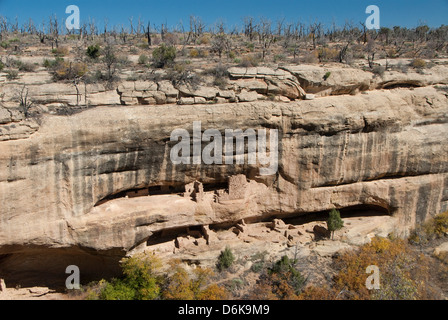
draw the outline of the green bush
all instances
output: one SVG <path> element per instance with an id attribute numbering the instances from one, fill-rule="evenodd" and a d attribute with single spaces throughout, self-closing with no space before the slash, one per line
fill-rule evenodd
<path id="1" fill-rule="evenodd" d="M 214 85 L 220 88 L 224 89 L 228 82 L 229 75 L 228 71 L 226 67 L 221 65 L 216 66 L 216 67 L 209 69 L 204 72 L 204 74 L 213 76 L 214 77 L 213 81 L 213 85 Z"/>
<path id="2" fill-rule="evenodd" d="M 259 252 L 251 256 L 250 259 L 253 263 L 251 267 L 251 271 L 258 273 L 262 271 L 264 269 L 265 265 L 265 259 L 267 254 L 268 256 L 268 252 L 266 251 L 262 251 L 264 252 Z"/>
<path id="3" fill-rule="evenodd" d="M 14 38 L 6 41 L 2 41 L 0 44 L 0 48 L 1 46 L 4 50 L 5 49 L 9 48 L 12 43 L 17 43 L 21 41 L 17 38 Z"/>
<path id="4" fill-rule="evenodd" d="M 273 273 L 287 277 L 286 280 L 293 290 L 294 290 L 295 294 L 299 294 L 305 283 L 305 279 L 301 273 L 294 267 L 297 261 L 290 259 L 285 255 L 273 265 L 273 267 L 269 270 L 271 274 Z"/>
<path id="5" fill-rule="evenodd" d="M 440 237 L 448 233 L 448 211 L 438 215 L 433 218 L 432 228 L 434 233 L 437 237 Z"/>
<path id="6" fill-rule="evenodd" d="M 443 237 L 448 233 L 448 211 L 435 216 L 424 223 L 411 232 L 409 238 L 410 243 L 415 244 L 424 244 L 431 240 Z"/>
<path id="7" fill-rule="evenodd" d="M 52 68 L 50 67 L 54 66 L 55 60 L 52 60 L 44 59 L 43 64 L 44 67 L 47 68 Z"/>
<path id="8" fill-rule="evenodd" d="M 278 273 L 284 273 L 289 271 L 289 270 L 292 266 L 294 262 L 295 261 L 290 260 L 288 256 L 284 255 L 281 259 L 276 262 L 270 270 L 271 272 Z"/>
<path id="9" fill-rule="evenodd" d="M 100 299 L 103 300 L 134 300 L 135 298 L 135 290 L 127 285 L 127 284 L 120 280 L 114 280 L 113 283 L 108 283 L 105 287 L 101 292 L 100 295 Z"/>
<path id="10" fill-rule="evenodd" d="M 235 257 L 229 247 L 226 247 L 225 250 L 223 250 L 218 258 L 217 268 L 221 271 L 225 269 L 227 269 L 234 263 L 235 259 Z"/>
<path id="11" fill-rule="evenodd" d="M 116 75 L 117 67 L 120 63 L 124 65 L 128 62 L 127 57 L 119 57 L 116 55 L 116 51 L 114 47 L 111 45 L 107 45 L 104 49 L 102 53 L 103 53 L 103 57 L 101 60 L 105 67 L 106 71 L 103 76 L 107 82 L 111 83 L 116 80 Z"/>
<path id="12" fill-rule="evenodd" d="M 114 279 L 104 287 L 99 296 L 100 299 L 109 300 L 153 300 L 159 298 L 161 294 L 161 289 L 163 282 L 163 278 L 157 274 L 162 265 L 160 260 L 154 255 L 145 253 L 136 255 L 130 258 L 126 258 L 122 263 L 123 275 L 124 275 L 122 279 Z"/>
<path id="13" fill-rule="evenodd" d="M 339 50 L 325 47 L 321 48 L 320 47 L 317 51 L 318 58 L 320 62 L 333 61 L 338 61 L 339 59 Z"/>
<path id="14" fill-rule="evenodd" d="M 63 57 L 69 54 L 69 49 L 66 47 L 60 47 L 58 48 L 54 48 L 52 51 L 53 54 L 58 57 Z"/>
<path id="15" fill-rule="evenodd" d="M 13 80 L 18 79 L 18 71 L 14 70 L 8 70 L 6 71 L 7 75 L 6 76 L 8 80 Z"/>
<path id="16" fill-rule="evenodd" d="M 64 59 L 60 57 L 56 57 L 56 58 L 52 60 L 44 59 L 43 64 L 44 67 L 51 70 L 55 69 L 58 66 L 63 64 L 64 63 Z"/>
<path id="17" fill-rule="evenodd" d="M 162 269 L 162 262 L 155 254 L 147 253 L 141 253 L 129 258 L 124 259 L 121 266 L 123 275 L 120 279 L 113 279 L 109 282 L 105 280 L 90 284 L 86 292 L 86 300 L 157 300 L 161 299 L 174 300 L 221 300 L 226 299 L 227 295 L 225 289 L 211 282 L 213 274 L 212 269 L 197 267 L 191 276 L 180 264 L 180 261 L 174 260 L 170 262 L 171 269 L 167 273 L 163 274 Z"/>
<path id="18" fill-rule="evenodd" d="M 164 68 L 164 67 L 173 65 L 174 61 L 176 57 L 176 48 L 173 46 L 167 46 L 163 43 L 162 45 L 155 49 L 152 54 L 154 62 L 154 66 L 157 68 Z"/>
<path id="19" fill-rule="evenodd" d="M 253 55 L 248 55 L 244 56 L 239 64 L 240 67 L 247 67 L 245 68 L 253 67 L 257 67 L 259 63 L 260 59 L 257 56 Z"/>
<path id="20" fill-rule="evenodd" d="M 236 53 L 233 51 L 229 51 L 228 54 L 229 59 L 230 59 L 234 60 L 236 57 Z"/>
<path id="21" fill-rule="evenodd" d="M 262 271 L 264 267 L 265 263 L 264 261 L 259 261 L 252 264 L 251 269 L 252 272 L 258 273 Z"/>
<path id="22" fill-rule="evenodd" d="M 381 77 L 383 76 L 386 70 L 387 69 L 383 66 L 374 66 L 372 72 L 375 74 L 380 76 Z"/>
<path id="23" fill-rule="evenodd" d="M 148 56 L 147 56 L 143 54 L 141 55 L 140 55 L 138 60 L 138 64 L 142 65 L 146 65 L 147 64 L 149 59 Z"/>
<path id="24" fill-rule="evenodd" d="M 282 54 L 278 54 L 274 56 L 274 62 L 284 61 L 286 58 L 286 56 Z"/>
<path id="25" fill-rule="evenodd" d="M 249 295 L 249 299 L 254 300 L 294 300 L 298 299 L 305 285 L 306 279 L 295 267 L 297 260 L 288 258 L 286 255 L 273 264 L 271 268 L 268 268 L 267 272 L 261 274 L 259 279 L 253 290 Z"/>
<path id="26" fill-rule="evenodd" d="M 18 67 L 19 71 L 27 72 L 31 72 L 35 71 L 35 65 L 34 65 L 30 63 L 26 63 L 19 61 L 18 63 Z"/>
<path id="27" fill-rule="evenodd" d="M 327 227 L 330 232 L 332 232 L 332 237 L 334 236 L 334 232 L 340 229 L 344 226 L 344 223 L 340 216 L 340 212 L 338 210 L 334 209 L 332 209 L 329 214 L 329 217 L 327 221 Z"/>
<path id="28" fill-rule="evenodd" d="M 88 47 L 86 51 L 86 55 L 90 58 L 95 60 L 99 58 L 100 54 L 100 47 L 97 43 L 96 45 L 92 45 Z"/>
<path id="29" fill-rule="evenodd" d="M 198 87 L 202 80 L 199 74 L 192 71 L 191 68 L 184 64 L 176 64 L 170 69 L 169 69 L 164 79 L 168 80 L 176 87 L 181 85 L 185 85 L 189 86 L 194 89 L 198 88 Z"/>
<path id="30" fill-rule="evenodd" d="M 52 69 L 53 76 L 55 80 L 71 80 L 82 77 L 88 72 L 88 68 L 86 64 L 82 62 L 75 62 L 61 61 L 56 64 Z"/>
<path id="31" fill-rule="evenodd" d="M 331 76 L 331 72 L 326 72 L 326 73 L 323 78 L 325 81 Z"/>
<path id="32" fill-rule="evenodd" d="M 0 61 L 0 70 L 1 72 L 4 68 L 5 67 L 3 63 Z"/>
<path id="33" fill-rule="evenodd" d="M 197 58 L 199 55 L 199 51 L 196 49 L 194 48 L 190 50 L 189 55 L 192 58 Z"/>
<path id="34" fill-rule="evenodd" d="M 418 69 L 422 69 L 426 67 L 426 63 L 425 60 L 421 59 L 414 59 L 411 63 L 410 65 L 415 68 Z"/>

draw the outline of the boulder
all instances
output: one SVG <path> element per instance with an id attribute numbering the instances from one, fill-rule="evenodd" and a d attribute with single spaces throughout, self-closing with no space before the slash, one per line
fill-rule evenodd
<path id="1" fill-rule="evenodd" d="M 276 78 L 282 80 L 292 77 L 290 73 L 284 70 L 280 69 L 276 69 L 276 70 L 266 67 L 257 67 L 257 78 Z"/>
<path id="2" fill-rule="evenodd" d="M 309 65 L 295 65 L 293 66 L 283 66 L 282 69 L 287 71 L 296 77 L 298 83 L 306 93 L 316 94 L 320 96 L 337 95 L 350 94 L 359 91 L 364 91 L 369 89 L 373 80 L 373 73 L 358 69 L 347 67 L 324 67 Z"/>
<path id="3" fill-rule="evenodd" d="M 269 228 L 273 230 L 278 230 L 287 229 L 288 227 L 283 220 L 279 219 L 274 219 L 266 226 Z"/>
<path id="4" fill-rule="evenodd" d="M 236 96 L 240 102 L 250 102 L 258 100 L 258 93 L 253 91 L 251 92 L 242 92 Z"/>
<path id="5" fill-rule="evenodd" d="M 290 98 L 283 96 L 275 96 L 274 99 L 274 101 L 285 102 L 290 102 L 291 100 Z"/>
<path id="6" fill-rule="evenodd" d="M 99 91 L 98 93 L 92 94 L 88 94 L 87 97 L 87 105 L 91 106 L 110 105 L 117 105 L 121 104 L 120 96 L 119 95 L 116 90 L 113 90 L 109 91 Z"/>
<path id="7" fill-rule="evenodd" d="M 235 91 L 233 90 L 219 90 L 217 95 L 220 97 L 227 99 L 231 99 L 236 97 Z"/>
<path id="8" fill-rule="evenodd" d="M 172 97 L 176 98 L 178 96 L 179 92 L 172 84 L 170 81 L 164 80 L 157 83 L 158 84 L 158 88 L 157 90 L 164 93 L 166 96 L 167 97 Z"/>
<path id="9" fill-rule="evenodd" d="M 103 92 L 107 91 L 107 90 L 103 84 L 99 83 L 94 83 L 90 84 L 87 84 L 85 88 L 87 92 L 91 94 Z M 114 91 L 116 91 L 115 89 Z"/>
<path id="10" fill-rule="evenodd" d="M 195 98 L 193 97 L 181 97 L 178 102 L 181 105 L 191 105 L 195 104 Z"/>
<path id="11" fill-rule="evenodd" d="M 175 97 L 171 97 L 167 96 L 166 99 L 166 103 L 169 104 L 174 104 L 178 102 L 177 98 Z"/>
<path id="12" fill-rule="evenodd" d="M 157 91 L 158 87 L 157 83 L 156 83 L 152 81 L 136 81 L 134 84 L 134 90 L 139 91 Z"/>
<path id="13" fill-rule="evenodd" d="M 417 72 L 414 70 L 410 70 L 406 73 L 395 71 L 389 71 L 385 72 L 383 76 L 378 78 L 374 79 L 376 89 L 390 89 L 402 87 L 402 88 L 413 87 L 421 87 L 433 85 L 438 84 L 448 84 L 448 67 L 444 65 L 437 65 L 433 67 L 428 69 L 423 72 Z"/>
<path id="14" fill-rule="evenodd" d="M 165 104 L 167 102 L 167 98 L 165 93 L 159 91 L 155 91 L 153 96 L 156 102 L 156 104 L 161 105 Z"/>
<path id="15" fill-rule="evenodd" d="M 134 82 L 127 81 L 125 82 L 121 82 L 117 89 L 118 92 L 121 93 L 127 92 L 130 91 L 134 91 L 135 87 L 134 84 Z"/>
<path id="16" fill-rule="evenodd" d="M 254 78 L 257 76 L 258 72 L 257 68 L 255 67 L 248 68 L 242 67 L 232 67 L 228 69 L 229 74 L 231 78 Z"/>
<path id="17" fill-rule="evenodd" d="M 138 97 L 137 100 L 137 104 L 144 105 L 154 105 L 158 104 L 156 98 L 153 96 L 149 96 L 147 97 Z"/>
<path id="18" fill-rule="evenodd" d="M 226 100 L 228 99 L 226 99 L 222 97 L 216 97 L 215 99 L 215 103 L 220 104 L 229 102 Z"/>
<path id="19" fill-rule="evenodd" d="M 197 104 L 204 104 L 208 101 L 203 97 L 194 97 L 194 103 Z"/>
<path id="20" fill-rule="evenodd" d="M 320 225 L 315 225 L 313 228 L 313 233 L 315 234 L 316 238 L 328 238 L 331 236 L 331 232 L 325 227 Z"/>
<path id="21" fill-rule="evenodd" d="M 305 94 L 304 99 L 305 100 L 313 100 L 315 99 L 315 95 L 313 94 Z"/>
<path id="22" fill-rule="evenodd" d="M 8 109 L 0 107 L 0 124 L 4 124 L 9 123 L 12 121 L 11 117 L 11 113 L 8 110 Z"/>
<path id="23" fill-rule="evenodd" d="M 187 96 L 198 97 L 202 97 L 208 100 L 214 99 L 218 93 L 218 89 L 213 87 L 207 87 L 201 86 L 197 87 L 197 88 L 185 85 L 182 85 L 178 87 L 179 92 L 184 95 Z"/>
<path id="24" fill-rule="evenodd" d="M 268 86 L 265 81 L 261 80 L 246 80 L 242 79 L 244 80 L 239 80 L 235 82 L 235 83 L 241 91 L 242 90 L 251 91 L 255 91 L 259 93 L 266 94 L 268 89 Z"/>
<path id="25" fill-rule="evenodd" d="M 435 248 L 433 254 L 436 256 L 443 254 L 444 254 L 448 253 L 448 242 L 445 242 Z"/>
<path id="26" fill-rule="evenodd" d="M 267 67 L 251 67 L 247 68 L 243 67 L 232 67 L 228 69 L 230 77 L 235 79 L 252 78 L 257 78 L 261 79 L 270 78 L 284 79 L 291 78 L 291 74 L 285 70 L 279 69 L 275 70 Z"/>
<path id="27" fill-rule="evenodd" d="M 122 95 L 120 98 L 120 103 L 123 105 L 138 105 L 139 103 L 138 99 L 136 98 L 131 97 Z"/>
<path id="28" fill-rule="evenodd" d="M 267 79 L 268 85 L 268 94 L 272 94 L 285 96 L 291 99 L 296 99 L 304 97 L 306 93 L 300 86 L 298 83 L 290 80 Z"/>
<path id="29" fill-rule="evenodd" d="M 155 100 L 155 95 L 161 92 L 155 91 L 133 91 L 132 95 L 133 97 L 148 98 L 154 98 Z"/>

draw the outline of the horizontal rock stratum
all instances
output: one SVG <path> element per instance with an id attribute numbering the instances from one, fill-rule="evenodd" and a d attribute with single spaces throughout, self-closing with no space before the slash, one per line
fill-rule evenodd
<path id="1" fill-rule="evenodd" d="M 381 209 L 397 218 L 397 232 L 406 232 L 430 216 L 448 209 L 448 98 L 443 92 L 433 87 L 418 88 L 368 92 L 364 94 L 322 97 L 314 100 L 285 103 L 269 101 L 207 105 L 183 105 L 97 107 L 69 116 L 43 115 L 38 126 L 33 122 L 33 131 L 16 139 L 0 142 L 0 254 L 7 261 L 4 267 L 12 269 L 21 263 L 18 255 L 45 253 L 48 261 L 39 260 L 42 268 L 48 268 L 54 256 L 62 257 L 64 264 L 83 263 L 77 260 L 89 255 L 96 257 L 89 263 L 90 267 L 103 263 L 110 257 L 121 257 L 157 232 L 183 227 L 203 226 L 249 220 L 288 217 L 337 208 L 369 206 Z M 192 132 L 193 121 L 202 121 L 202 129 L 277 129 L 279 133 L 279 165 L 277 174 L 261 177 L 258 165 L 173 165 L 170 159 L 170 132 L 178 128 Z M 181 195 L 186 185 L 199 180 L 206 190 L 218 191 L 225 189 L 230 177 L 243 174 L 246 178 L 245 193 L 239 198 L 220 201 L 209 197 L 200 201 Z M 162 190 L 163 195 L 130 197 L 128 193 L 146 190 Z"/>

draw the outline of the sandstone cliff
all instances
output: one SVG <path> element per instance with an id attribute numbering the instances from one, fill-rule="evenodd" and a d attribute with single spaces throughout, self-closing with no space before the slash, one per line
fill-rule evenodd
<path id="1" fill-rule="evenodd" d="M 34 267 L 48 270 L 53 263 L 55 272 L 61 272 L 61 266 L 71 264 L 85 265 L 92 273 L 103 272 L 109 258 L 115 261 L 159 232 L 181 228 L 215 225 L 296 216 L 338 208 L 369 207 L 394 216 L 397 222 L 394 227 L 398 233 L 406 232 L 429 216 L 448 209 L 448 152 L 446 145 L 448 134 L 448 101 L 445 93 L 432 86 L 422 88 L 367 91 L 363 94 L 322 97 L 311 101 L 292 101 L 288 103 L 265 101 L 203 105 L 101 106 L 68 116 L 44 114 L 38 121 L 24 119 L 6 112 L 1 130 L 0 163 L 0 263 L 9 272 L 18 266 L 35 261 Z M 193 121 L 202 121 L 202 129 L 277 129 L 279 133 L 279 173 L 269 176 L 260 176 L 260 165 L 173 165 L 170 159 L 170 134 L 176 127 L 192 131 Z M 199 201 L 183 194 L 186 185 L 195 181 L 202 183 L 205 194 Z M 232 199 L 229 178 L 241 174 L 246 177 L 241 184 L 244 191 Z M 229 198 L 216 201 L 217 195 L 227 193 Z M 298 98 L 301 91 L 294 91 Z M 26 132 L 17 131 L 23 127 Z"/>

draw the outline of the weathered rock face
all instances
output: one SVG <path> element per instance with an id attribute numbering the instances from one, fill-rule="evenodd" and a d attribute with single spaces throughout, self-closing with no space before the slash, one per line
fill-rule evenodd
<path id="1" fill-rule="evenodd" d="M 327 97 L 314 100 L 287 103 L 261 102 L 203 106 L 174 106 L 97 107 L 71 116 L 43 115 L 38 131 L 20 139 L 0 142 L 0 249 L 0 255 L 29 254 L 43 249 L 66 250 L 76 248 L 77 257 L 83 257 L 79 252 L 102 254 L 107 257 L 119 256 L 145 242 L 155 233 L 178 228 L 230 223 L 242 220 L 260 220 L 272 217 L 288 217 L 325 210 L 363 205 L 381 208 L 397 218 L 397 231 L 404 231 L 422 221 L 428 216 L 448 209 L 448 99 L 442 92 L 430 87 L 411 90 L 393 90 L 354 96 Z M 170 150 L 176 142 L 170 142 L 170 134 L 177 128 L 192 132 L 193 121 L 202 121 L 202 130 L 216 129 L 223 133 L 225 129 L 277 129 L 279 133 L 279 166 L 276 175 L 260 176 L 260 164 L 225 165 L 174 165 L 170 159 Z M 200 200 L 178 194 L 194 181 L 201 181 L 205 192 Z M 245 174 L 246 184 L 240 177 L 235 180 L 226 191 L 230 176 Z M 146 196 L 155 190 L 166 195 Z M 66 254 L 62 263 L 70 263 L 70 255 Z M 143 197 L 133 197 L 133 192 Z"/>
<path id="2" fill-rule="evenodd" d="M 48 82 L 44 84 L 40 83 L 13 83 L 3 84 L 0 89 L 0 93 L 5 107 L 13 108 L 18 105 L 19 94 L 22 88 L 26 86 L 28 93 L 28 99 L 45 111 L 51 112 L 59 106 L 79 107 L 84 106 L 91 106 L 114 105 L 120 104 L 120 97 L 116 90 L 106 89 L 104 85 L 100 84 L 79 84 L 76 88 L 73 84 Z"/>
<path id="3" fill-rule="evenodd" d="M 32 134 L 38 130 L 39 125 L 35 122 L 37 121 L 25 119 L 24 114 L 20 112 L 18 108 L 5 108 L 0 104 L 0 141 L 11 140 L 23 139 L 28 137 Z"/>
<path id="4" fill-rule="evenodd" d="M 409 72 L 405 74 L 396 71 L 392 72 L 388 72 L 384 74 L 382 78 L 377 81 L 377 88 L 384 88 L 388 89 L 396 87 L 422 87 L 437 84 L 448 84 L 447 67 L 442 65 L 437 65 L 428 70 L 422 71 L 419 73 L 415 72 Z"/>
<path id="5" fill-rule="evenodd" d="M 322 96 L 332 95 L 351 94 L 356 92 L 369 90 L 370 86 L 373 81 L 373 73 L 357 69 L 346 67 L 335 67 L 325 68 L 317 66 L 307 65 L 299 65 L 297 66 L 288 66 L 282 67 L 296 77 L 300 86 L 308 93 L 315 94 Z"/>
<path id="6" fill-rule="evenodd" d="M 360 92 L 378 89 L 391 89 L 399 87 L 423 87 L 438 84 L 448 84 L 448 68 L 443 65 L 438 65 L 419 73 L 412 70 L 406 73 L 394 71 L 386 71 L 382 76 L 377 76 L 370 72 L 346 66 L 332 65 L 325 67 L 310 65 L 295 65 L 291 66 L 285 66 L 281 67 L 295 77 L 297 82 L 306 93 L 314 94 L 318 96 L 353 94 Z"/>

